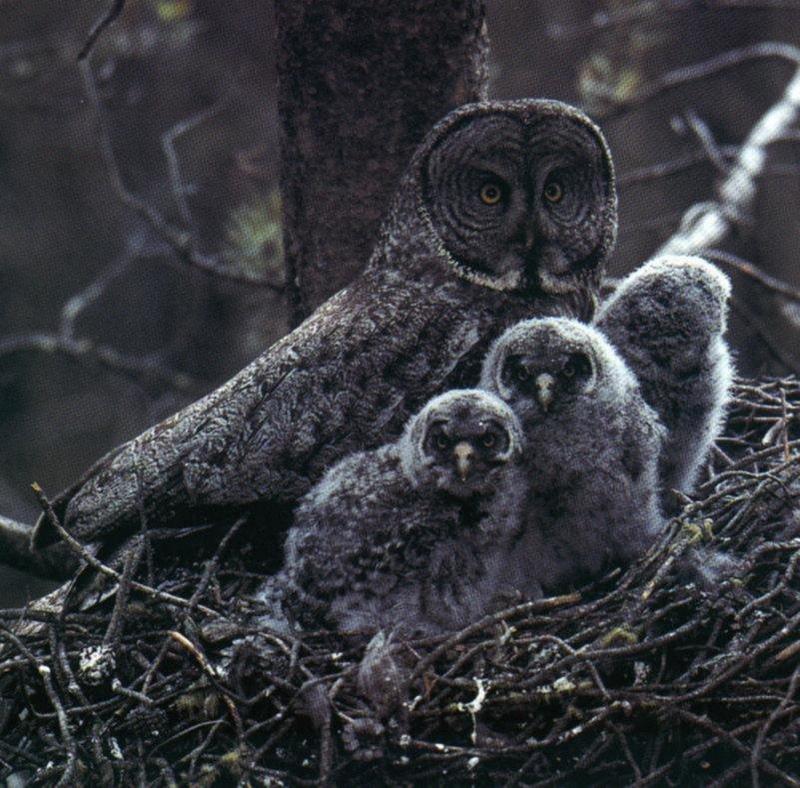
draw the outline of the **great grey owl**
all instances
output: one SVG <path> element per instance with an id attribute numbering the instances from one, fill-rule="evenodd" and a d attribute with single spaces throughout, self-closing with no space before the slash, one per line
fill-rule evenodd
<path id="1" fill-rule="evenodd" d="M 700 467 L 722 427 L 733 374 L 730 352 L 724 339 L 730 286 L 728 278 L 714 266 L 697 257 L 663 257 L 649 262 L 630 274 L 601 307 L 595 323 L 621 354 L 639 380 L 644 398 L 657 412 L 668 431 L 661 463 L 661 474 L 665 509 L 675 509 L 672 490 L 690 493 Z"/>
<path id="2" fill-rule="evenodd" d="M 495 343 L 485 361 L 481 384 L 507 402 L 519 418 L 525 437 L 524 461 L 527 489 L 522 536 L 506 560 L 511 574 L 516 577 L 527 573 L 527 585 L 520 590 L 532 597 L 597 574 L 609 564 L 627 562 L 644 553 L 661 527 L 657 465 L 664 431 L 654 411 L 644 402 L 636 379 L 606 339 L 595 328 L 566 318 L 548 318 L 524 321 L 507 330 Z"/>
<path id="3" fill-rule="evenodd" d="M 506 326 L 525 317 L 542 314 L 592 315 L 605 259 L 615 237 L 616 201 L 611 160 L 600 130 L 578 110 L 554 101 L 527 100 L 470 104 L 450 113 L 424 138 L 404 175 L 379 241 L 363 274 L 223 386 L 104 457 L 80 481 L 55 500 L 55 509 L 74 536 L 88 542 L 112 543 L 139 528 L 139 497 L 149 525 L 191 522 L 210 510 L 261 501 L 267 506 L 292 506 L 333 462 L 352 452 L 379 446 L 399 435 L 407 418 L 437 393 L 452 387 L 475 385 L 487 346 Z M 42 547 L 55 539 L 46 521 L 39 521 L 33 544 Z M 278 526 L 272 515 L 264 539 Z"/>
<path id="4" fill-rule="evenodd" d="M 405 634 L 430 634 L 461 627 L 489 611 L 494 600 L 502 597 L 507 579 L 500 561 L 520 526 L 520 498 L 525 492 L 520 467 L 522 436 L 516 417 L 502 401 L 484 390 L 455 390 L 434 398 L 410 421 L 401 439 L 378 449 L 350 455 L 331 468 L 301 501 L 286 543 L 286 562 L 283 574 L 287 606 L 298 622 L 311 626 L 328 625 L 341 631 L 370 632 L 395 628 Z"/>

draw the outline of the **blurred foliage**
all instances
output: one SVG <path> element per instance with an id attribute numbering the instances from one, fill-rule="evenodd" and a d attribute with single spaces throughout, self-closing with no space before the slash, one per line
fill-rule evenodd
<path id="1" fill-rule="evenodd" d="M 658 17 L 661 11 L 661 4 L 657 2 L 643 2 L 639 0 L 603 0 L 594 15 L 597 22 L 628 15 L 634 10 L 633 21 L 627 25 L 610 25 L 597 35 L 591 51 L 579 64 L 577 82 L 581 102 L 591 114 L 602 114 L 629 101 L 635 96 L 646 77 L 648 56 L 667 41 L 668 36 L 658 25 Z"/>
<path id="2" fill-rule="evenodd" d="M 231 211 L 225 224 L 222 257 L 227 267 L 250 276 L 265 279 L 275 286 L 284 286 L 286 279 L 284 259 L 281 198 L 279 189 L 275 188 L 267 195 L 258 193 L 250 196 Z"/>
<path id="3" fill-rule="evenodd" d="M 151 3 L 155 8 L 159 18 L 166 23 L 180 21 L 189 17 L 193 10 L 193 4 L 192 0 L 151 0 Z"/>

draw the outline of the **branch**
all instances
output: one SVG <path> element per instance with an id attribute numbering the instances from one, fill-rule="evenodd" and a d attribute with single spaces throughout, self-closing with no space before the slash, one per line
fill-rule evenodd
<path id="1" fill-rule="evenodd" d="M 714 249 L 707 249 L 702 253 L 705 258 L 730 268 L 750 278 L 771 292 L 792 301 L 800 303 L 800 289 L 793 286 L 763 271 L 754 264 L 726 251 Z"/>
<path id="2" fill-rule="evenodd" d="M 757 179 L 763 174 L 767 158 L 767 146 L 785 138 L 800 114 L 800 49 L 791 45 L 768 42 L 724 53 L 705 62 L 671 72 L 641 92 L 636 98 L 637 103 L 678 85 L 704 77 L 755 58 L 776 57 L 791 61 L 795 66 L 795 72 L 780 99 L 765 112 L 752 128 L 731 165 L 726 176 L 717 187 L 714 201 L 694 204 L 685 212 L 678 230 L 655 254 L 696 254 L 719 244 L 727 235 L 734 223 L 751 212 L 757 189 Z M 704 139 L 706 146 L 710 143 L 696 122 L 693 127 Z"/>
<path id="3" fill-rule="evenodd" d="M 90 53 L 96 42 L 100 36 L 121 14 L 124 9 L 126 0 L 113 0 L 111 7 L 96 21 L 89 33 L 87 39 L 77 57 L 78 61 L 84 60 Z"/>
<path id="4" fill-rule="evenodd" d="M 72 559 L 68 551 L 59 546 L 54 550 L 43 552 L 33 552 L 30 548 L 31 535 L 33 530 L 32 526 L 0 516 L 0 553 L 4 564 L 49 580 L 55 579 L 64 580 L 70 577 L 77 566 L 77 562 Z"/>
<path id="5" fill-rule="evenodd" d="M 88 60 L 82 60 L 79 66 L 83 77 L 85 92 L 93 112 L 100 149 L 113 189 L 122 203 L 143 219 L 159 238 L 169 245 L 179 261 L 197 271 L 223 280 L 283 293 L 286 288 L 264 279 L 221 267 L 216 257 L 206 255 L 198 250 L 192 233 L 187 229 L 175 227 L 155 208 L 130 191 L 124 183 L 114 152 L 107 120 L 98 93 L 91 66 Z M 215 110 L 208 110 L 205 114 L 201 113 L 200 120 L 212 115 Z M 193 118 L 185 122 L 191 125 Z M 182 133 L 178 124 L 178 133 Z"/>
<path id="6" fill-rule="evenodd" d="M 66 546 L 74 555 L 78 559 L 84 562 L 97 572 L 118 582 L 122 579 L 122 574 L 98 560 L 95 555 L 77 540 L 62 526 L 55 513 L 49 500 L 38 483 L 34 483 L 32 487 L 41 505 L 49 524 L 59 535 Z M 219 617 L 219 613 L 212 609 L 167 592 L 161 591 L 139 582 L 131 581 L 130 588 L 168 604 L 199 611 L 212 617 Z"/>
<path id="7" fill-rule="evenodd" d="M 36 351 L 51 354 L 58 353 L 83 362 L 94 362 L 110 370 L 131 378 L 140 384 L 143 379 L 166 385 L 183 392 L 192 391 L 197 385 L 196 381 L 190 376 L 184 373 L 172 371 L 155 361 L 127 355 L 110 346 L 98 344 L 91 339 L 74 337 L 44 332 L 34 333 L 12 336 L 0 339 L 0 357 L 20 352 Z"/>
<path id="8" fill-rule="evenodd" d="M 179 159 L 175 146 L 177 139 L 218 114 L 223 108 L 221 103 L 198 112 L 186 119 L 180 121 L 163 133 L 161 139 L 163 152 L 167 161 L 170 185 L 175 202 L 182 220 L 188 228 L 193 226 L 193 220 L 186 196 L 187 190 L 182 178 Z"/>
<path id="9" fill-rule="evenodd" d="M 617 9 L 596 11 L 585 21 L 573 25 L 559 24 L 548 25 L 546 35 L 552 39 L 561 41 L 590 36 L 615 28 L 634 24 L 639 21 L 651 19 L 658 13 L 670 13 L 689 12 L 698 10 L 697 0 L 662 0 L 658 3 L 648 0 L 633 5 L 624 5 Z M 712 0 L 714 9 L 745 9 L 800 10 L 797 0 Z"/>

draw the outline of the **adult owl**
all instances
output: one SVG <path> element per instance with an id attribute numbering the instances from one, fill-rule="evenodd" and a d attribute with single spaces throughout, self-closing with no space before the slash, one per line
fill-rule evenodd
<path id="1" fill-rule="evenodd" d="M 412 419 L 400 440 L 375 450 L 355 453 L 338 462 L 301 501 L 286 543 L 285 596 L 290 611 L 299 622 L 316 628 L 323 624 L 346 632 L 373 632 L 383 629 L 397 629 L 405 634 L 432 634 L 464 626 L 490 611 L 494 602 L 509 591 L 503 557 L 520 527 L 520 499 L 525 490 L 520 468 L 522 437 L 517 419 L 504 403 L 486 391 L 454 390 L 434 398 Z"/>
<path id="2" fill-rule="evenodd" d="M 476 384 L 481 360 L 493 338 L 512 322 L 537 314 L 592 315 L 605 259 L 616 235 L 616 200 L 611 159 L 600 130 L 579 110 L 554 101 L 525 100 L 469 104 L 447 115 L 422 141 L 401 181 L 379 241 L 363 274 L 223 386 L 104 457 L 76 484 L 55 501 L 55 510 L 72 534 L 83 541 L 109 543 L 138 529 L 140 499 L 149 525 L 185 522 L 213 509 L 262 501 L 266 505 L 291 505 L 337 460 L 354 451 L 376 447 L 399 435 L 408 416 L 441 390 Z M 46 521 L 40 521 L 33 542 L 42 547 L 55 539 Z"/>
<path id="3" fill-rule="evenodd" d="M 520 420 L 525 435 L 524 464 L 528 491 L 524 506 L 524 525 L 519 543 L 512 548 L 507 561 L 509 571 L 529 575 L 522 591 L 532 597 L 596 575 L 610 565 L 629 562 L 644 553 L 664 523 L 659 508 L 658 463 L 664 432 L 655 412 L 644 402 L 637 380 L 610 343 L 595 328 L 567 318 L 548 318 L 524 321 L 506 331 L 495 343 L 485 362 L 481 384 L 509 404 Z"/>
<path id="4" fill-rule="evenodd" d="M 629 275 L 598 311 L 596 325 L 613 344 L 638 378 L 645 400 L 655 409 L 668 431 L 661 462 L 661 473 L 665 509 L 674 510 L 676 506 L 672 491 L 691 492 L 699 470 L 722 427 L 733 375 L 731 355 L 724 337 L 731 288 L 728 278 L 718 269 L 700 258 L 675 256 L 654 259 Z"/>

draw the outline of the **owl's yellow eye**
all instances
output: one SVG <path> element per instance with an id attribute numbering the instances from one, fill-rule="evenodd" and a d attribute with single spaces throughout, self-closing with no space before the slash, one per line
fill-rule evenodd
<path id="1" fill-rule="evenodd" d="M 551 203 L 559 203 L 563 197 L 563 189 L 560 183 L 556 181 L 551 181 L 546 184 L 543 192 L 544 198 Z"/>
<path id="2" fill-rule="evenodd" d="M 480 194 L 480 198 L 484 204 L 492 206 L 498 204 L 502 198 L 502 191 L 500 187 L 496 182 L 488 181 L 481 186 L 479 194 Z"/>

